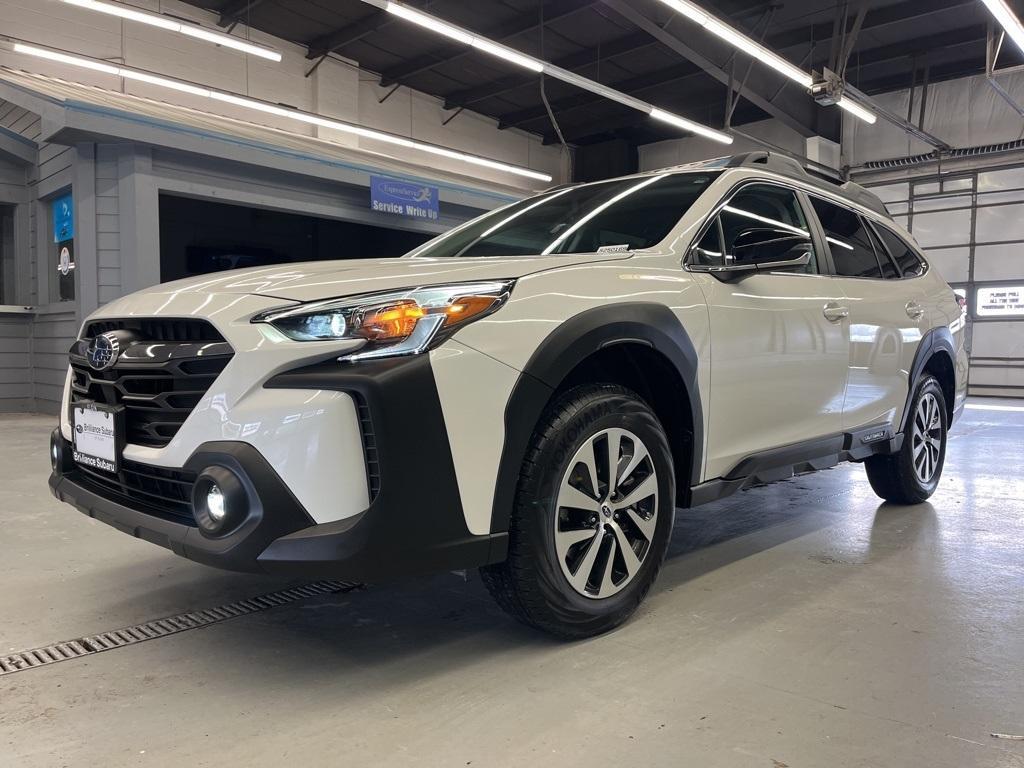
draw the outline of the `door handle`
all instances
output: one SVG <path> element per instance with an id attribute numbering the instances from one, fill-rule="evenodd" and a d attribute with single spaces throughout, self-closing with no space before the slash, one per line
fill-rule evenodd
<path id="1" fill-rule="evenodd" d="M 915 321 L 921 319 L 924 315 L 924 308 L 916 302 L 911 301 L 906 304 L 906 311 L 908 316 Z"/>
<path id="2" fill-rule="evenodd" d="M 823 310 L 823 314 L 826 319 L 831 322 L 838 322 L 849 316 L 849 310 L 846 306 L 841 306 L 831 301 L 830 303 L 826 304 Z"/>

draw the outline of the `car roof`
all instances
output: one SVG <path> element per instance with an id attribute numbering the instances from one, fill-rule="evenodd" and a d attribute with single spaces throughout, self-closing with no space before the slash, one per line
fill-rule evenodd
<path id="1" fill-rule="evenodd" d="M 801 182 L 828 194 L 862 207 L 887 219 L 892 218 L 881 199 L 867 189 L 851 181 L 844 182 L 836 171 L 820 164 L 804 164 L 792 157 L 776 152 L 756 151 L 738 155 L 721 157 L 653 170 L 620 178 L 640 178 L 654 174 L 722 171 L 732 169 L 764 170 L 780 176 Z M 584 184 L 554 186 L 550 191 L 571 186 L 584 186 Z"/>

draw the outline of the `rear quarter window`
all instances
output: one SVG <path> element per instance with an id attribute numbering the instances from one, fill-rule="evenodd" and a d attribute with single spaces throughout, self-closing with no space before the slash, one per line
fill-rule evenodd
<path id="1" fill-rule="evenodd" d="M 876 228 L 882 240 L 895 262 L 899 265 L 904 277 L 911 277 L 923 274 L 925 267 L 924 263 L 913 248 L 899 236 L 884 225 L 877 224 Z"/>

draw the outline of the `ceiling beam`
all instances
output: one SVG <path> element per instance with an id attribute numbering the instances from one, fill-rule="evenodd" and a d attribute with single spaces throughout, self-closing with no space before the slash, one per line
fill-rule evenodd
<path id="1" fill-rule="evenodd" d="M 877 30 L 893 24 L 916 21 L 929 14 L 953 10 L 974 4 L 975 0 L 908 0 L 874 11 L 869 11 L 863 22 L 862 31 Z M 659 43 L 645 32 L 637 30 L 603 44 L 598 48 L 585 49 L 558 59 L 554 63 L 565 69 L 574 70 L 599 61 L 633 53 Z M 514 74 L 489 83 L 452 92 L 444 96 L 446 109 L 465 108 L 485 99 L 501 95 L 536 82 L 536 77 Z M 776 51 L 807 45 L 812 41 L 827 41 L 831 35 L 832 22 L 828 22 L 770 34 L 766 37 L 766 45 Z"/>
<path id="2" fill-rule="evenodd" d="M 688 62 L 680 62 L 668 67 L 620 81 L 605 83 L 610 87 L 636 96 L 646 90 L 681 81 L 700 73 L 700 69 Z M 541 118 L 547 118 L 547 111 L 543 104 L 498 115 L 499 129 L 514 128 Z M 589 93 L 580 93 L 551 103 L 552 111 L 559 117 L 569 111 L 605 101 L 604 97 Z M 637 114 L 637 118 L 641 121 L 648 119 L 645 115 Z"/>
<path id="3" fill-rule="evenodd" d="M 978 45 L 986 39 L 986 29 L 984 24 L 945 32 L 914 40 L 912 45 L 901 43 L 882 46 L 859 52 L 857 65 L 849 68 L 859 73 L 872 67 L 897 62 L 912 56 L 915 52 L 942 49 L 946 50 Z M 632 94 L 641 93 L 645 90 L 664 87 L 672 83 L 674 92 L 687 91 L 689 82 L 696 84 L 703 79 L 694 75 L 701 70 L 686 61 L 677 65 L 618 82 L 607 83 L 611 87 Z M 498 115 L 499 129 L 527 126 L 530 122 L 547 118 L 547 111 L 542 105 L 518 110 Z M 574 110 L 598 104 L 604 99 L 592 94 L 580 94 L 551 103 L 552 110 L 559 119 Z M 642 115 L 630 115 L 626 113 L 623 118 L 633 116 L 635 124 L 642 124 L 647 119 Z M 823 49 L 823 56 L 828 56 L 828 51 Z M 618 127 L 626 127 L 627 120 Z"/>
<path id="4" fill-rule="evenodd" d="M 985 60 L 985 55 L 983 51 L 976 55 L 968 56 L 953 62 L 937 65 L 932 65 L 929 69 L 929 83 L 934 83 L 984 72 Z M 886 75 L 864 80 L 857 87 L 866 94 L 878 94 L 907 89 L 909 87 L 908 72 L 903 72 L 893 75 Z"/>
<path id="5" fill-rule="evenodd" d="M 690 36 L 684 41 L 638 11 L 627 0 L 602 0 L 603 4 L 680 56 L 694 63 L 710 76 L 727 87 L 735 87 L 739 95 L 801 135 L 808 137 L 820 134 L 818 112 L 821 108 L 803 91 L 790 88 L 778 89 L 782 79 L 780 75 L 757 68 L 744 83 L 736 83 L 727 66 L 733 50 L 724 46 L 710 36 L 702 33 Z"/>
<path id="6" fill-rule="evenodd" d="M 361 19 L 348 25 L 316 38 L 307 43 L 307 59 L 316 59 L 338 50 L 371 34 L 399 20 L 394 15 L 383 10 L 375 10 Z M 422 8 L 427 4 L 425 0 L 404 0 L 405 4 L 415 8 Z"/>
<path id="7" fill-rule="evenodd" d="M 650 36 L 641 31 L 635 31 L 602 45 L 598 57 L 598 49 L 585 49 L 552 61 L 556 66 L 573 71 L 603 59 L 634 52 L 657 43 Z M 453 92 L 445 96 L 445 109 L 468 107 L 475 103 L 490 97 L 498 96 L 526 85 L 534 84 L 537 76 L 513 74 L 485 84 Z"/>
<path id="8" fill-rule="evenodd" d="M 416 57 L 386 71 L 381 74 L 381 86 L 387 87 L 434 68 L 457 60 L 468 54 L 473 48 L 456 44 L 441 46 L 421 56 Z M 504 42 L 521 34 L 540 28 L 540 14 L 531 12 L 485 28 L 478 33 L 482 36 L 497 41 Z M 597 0 L 551 0 L 545 4 L 543 9 L 544 25 L 569 17 L 596 4 Z"/>
<path id="9" fill-rule="evenodd" d="M 678 131 L 657 121 L 645 118 L 609 102 L 607 110 L 598 121 L 590 115 L 585 115 L 576 120 L 560 125 L 566 140 L 569 144 L 590 143 L 602 137 L 631 132 L 642 132 L 655 136 L 657 140 L 679 138 Z M 710 89 L 706 87 L 691 94 L 694 102 L 699 102 L 706 107 L 699 115 L 686 112 L 683 103 L 674 105 L 676 112 L 707 124 L 724 121 L 725 102 L 720 96 L 720 88 L 713 85 Z M 734 113 L 733 124 L 740 125 L 762 119 L 766 115 L 750 103 L 744 102 L 739 105 Z M 542 141 L 547 145 L 558 144 L 559 140 L 550 127 L 542 131 Z M 674 107 L 669 103 L 666 108 Z"/>
<path id="10" fill-rule="evenodd" d="M 262 4 L 266 0 L 232 0 L 223 7 L 219 13 L 218 26 L 223 27 L 227 27 L 239 21 L 244 21 L 244 16 L 253 9 Z"/>
<path id="11" fill-rule="evenodd" d="M 878 47 L 858 52 L 847 68 L 847 72 L 860 72 L 871 67 L 890 63 L 917 56 L 919 60 L 926 59 L 929 52 L 939 50 L 946 50 L 968 46 L 979 46 L 986 38 L 986 25 L 977 25 L 947 31 L 903 42 Z"/>

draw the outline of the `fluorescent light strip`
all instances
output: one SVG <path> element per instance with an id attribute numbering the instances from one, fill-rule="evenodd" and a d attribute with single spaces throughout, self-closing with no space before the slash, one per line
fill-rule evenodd
<path id="1" fill-rule="evenodd" d="M 1008 36 L 1015 42 L 1022 52 L 1024 52 L 1024 27 L 1019 19 L 1009 7 L 1004 0 L 982 0 L 987 7 L 1003 28 Z"/>
<path id="2" fill-rule="evenodd" d="M 534 72 L 541 73 L 617 102 L 675 126 L 725 144 L 730 144 L 734 141 L 730 135 L 695 122 L 656 107 L 649 103 L 544 61 L 537 59 L 425 13 L 389 0 L 362 0 L 367 4 L 382 8 L 396 16 L 431 31 Z"/>
<path id="3" fill-rule="evenodd" d="M 398 17 L 456 41 L 535 72 L 543 72 L 544 64 L 538 60 L 443 21 L 430 15 L 394 2 L 386 2 L 384 9 Z"/>
<path id="4" fill-rule="evenodd" d="M 874 124 L 877 119 L 875 115 L 867 109 L 861 105 L 843 95 L 835 104 L 841 108 L 869 124 Z"/>
<path id="5" fill-rule="evenodd" d="M 812 76 L 752 39 L 717 19 L 689 0 L 658 0 L 666 6 L 690 19 L 721 39 L 758 60 L 805 87 L 810 88 L 814 82 Z"/>
<path id="6" fill-rule="evenodd" d="M 724 41 L 777 71 L 805 88 L 810 89 L 814 82 L 813 76 L 783 58 L 766 47 L 716 18 L 689 0 L 658 0 L 663 4 L 680 14 L 685 16 Z M 874 124 L 877 118 L 874 114 L 861 105 L 843 97 L 837 102 L 838 106 L 870 124 Z M 990 7 L 997 4 L 1002 5 L 1002 0 L 984 0 Z M 1024 51 L 1024 29 L 1022 29 L 1020 43 Z M 1018 29 L 1021 23 L 1017 22 Z"/>
<path id="7" fill-rule="evenodd" d="M 152 13 L 117 3 L 107 2 L 103 0 L 62 0 L 64 3 L 160 28 L 165 30 L 182 34 L 278 62 L 282 59 L 281 53 L 269 48 L 244 41 L 230 35 L 208 30 L 198 25 L 176 20 L 159 14 Z"/>
<path id="8" fill-rule="evenodd" d="M 591 212 L 579 219 L 542 251 L 542 255 L 548 255 L 571 235 L 606 209 L 643 188 L 659 181 L 671 174 L 660 174 L 646 179 L 616 195 L 604 203 L 594 208 Z"/>
<path id="9" fill-rule="evenodd" d="M 652 118 L 665 122 L 725 144 L 732 144 L 732 137 L 716 131 L 710 131 L 703 126 L 687 119 L 661 109 L 656 107 L 651 107 L 650 114 Z"/>
<path id="10" fill-rule="evenodd" d="M 347 123 L 300 110 L 276 105 L 236 94 L 205 88 L 199 85 L 157 75 L 141 70 L 115 65 L 28 44 L 15 42 L 12 49 L 16 52 L 138 81 L 219 101 L 312 125 L 316 125 L 417 151 L 548 183 L 552 181 L 552 177 L 548 174 L 427 143 L 416 141 L 392 134 Z"/>

